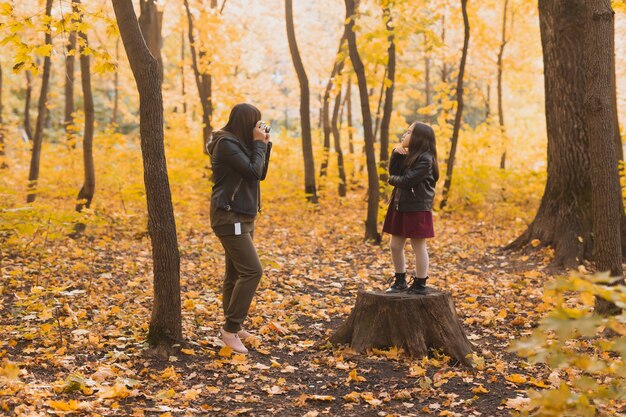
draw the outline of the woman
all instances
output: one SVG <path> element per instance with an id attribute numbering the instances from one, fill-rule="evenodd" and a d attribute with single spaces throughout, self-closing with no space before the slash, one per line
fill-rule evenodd
<path id="1" fill-rule="evenodd" d="M 425 239 L 434 237 L 432 210 L 436 183 L 439 177 L 434 129 L 424 123 L 414 122 L 404 134 L 401 145 L 394 149 L 389 163 L 389 184 L 394 186 L 392 197 L 386 216 L 382 231 L 391 234 L 390 245 L 392 260 L 395 271 L 395 281 L 386 292 L 393 293 L 405 291 L 410 294 L 423 294 L 427 291 L 425 283 L 428 278 L 429 258 Z M 406 264 L 404 251 L 406 239 L 410 239 L 416 262 L 416 274 L 410 287 L 406 283 Z"/>
<path id="2" fill-rule="evenodd" d="M 261 264 L 253 242 L 254 220 L 261 207 L 260 202 L 260 182 L 266 176 L 271 148 L 270 137 L 262 120 L 260 111 L 252 105 L 243 103 L 232 108 L 227 125 L 215 133 L 206 148 L 211 156 L 213 175 L 213 184 L 210 207 L 210 215 L 211 227 L 219 239 L 225 251 L 225 276 L 223 286 L 223 307 L 225 322 L 219 336 L 224 343 L 238 353 L 247 354 L 248 351 L 241 341 L 252 336 L 241 327 L 247 316 L 250 305 L 263 272 Z"/>

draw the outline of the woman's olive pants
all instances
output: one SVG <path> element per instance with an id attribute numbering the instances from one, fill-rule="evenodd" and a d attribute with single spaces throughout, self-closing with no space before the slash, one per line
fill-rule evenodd
<path id="1" fill-rule="evenodd" d="M 225 318 L 224 331 L 235 333 L 239 331 L 247 316 L 250 305 L 263 272 L 262 266 L 253 242 L 253 232 L 239 235 L 229 236 L 220 236 L 219 239 L 225 251 L 225 276 L 223 286 L 223 307 Z"/>

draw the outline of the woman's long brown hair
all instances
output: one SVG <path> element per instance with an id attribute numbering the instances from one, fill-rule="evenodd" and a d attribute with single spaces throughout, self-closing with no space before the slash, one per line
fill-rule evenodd
<path id="1" fill-rule="evenodd" d="M 221 129 L 236 136 L 243 144 L 249 148 L 252 148 L 254 139 L 253 138 L 253 131 L 258 121 L 261 121 L 261 113 L 259 109 L 252 105 L 247 103 L 241 103 L 234 106 L 230 113 L 228 123 Z"/>
<path id="2" fill-rule="evenodd" d="M 437 159 L 436 141 L 434 131 L 429 125 L 419 122 L 415 122 L 409 142 L 408 155 L 405 162 L 405 168 L 410 168 L 421 155 L 427 152 L 433 156 L 433 174 L 436 182 L 439 178 L 439 169 Z"/>

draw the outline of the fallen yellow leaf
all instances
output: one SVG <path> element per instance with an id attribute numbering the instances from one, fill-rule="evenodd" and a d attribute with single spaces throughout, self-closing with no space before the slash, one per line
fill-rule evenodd
<path id="1" fill-rule="evenodd" d="M 160 375 L 162 379 L 175 379 L 178 377 L 176 372 L 173 366 L 171 366 L 162 371 Z"/>
<path id="2" fill-rule="evenodd" d="M 231 347 L 227 346 L 223 346 L 220 350 L 218 354 L 221 357 L 228 358 L 232 355 L 233 351 Z"/>
<path id="3" fill-rule="evenodd" d="M 79 405 L 78 401 L 74 400 L 71 400 L 67 402 L 61 401 L 53 401 L 51 400 L 46 402 L 47 405 L 58 411 L 75 411 L 79 409 Z"/>
<path id="4" fill-rule="evenodd" d="M 121 383 L 117 383 L 112 387 L 108 388 L 100 392 L 98 396 L 103 399 L 120 398 L 125 398 L 130 396 L 131 392 L 127 389 L 125 385 Z"/>
<path id="5" fill-rule="evenodd" d="M 360 399 L 360 395 L 358 392 L 352 391 L 351 393 L 347 394 L 343 397 L 345 401 L 350 402 L 358 403 Z"/>
<path id="6" fill-rule="evenodd" d="M 517 384 L 522 384 L 527 382 L 527 377 L 521 374 L 512 374 L 504 378 L 508 381 Z"/>
<path id="7" fill-rule="evenodd" d="M 195 389 L 190 389 L 183 392 L 183 398 L 187 400 L 192 401 L 196 399 L 200 393 L 200 391 Z"/>
<path id="8" fill-rule="evenodd" d="M 490 392 L 481 384 L 478 386 L 473 388 L 472 391 L 473 393 L 482 394 Z"/>
<path id="9" fill-rule="evenodd" d="M 366 380 L 364 377 L 357 375 L 357 371 L 358 370 L 354 369 L 349 373 L 349 375 L 346 381 L 347 382 L 353 381 L 358 382 L 364 381 Z"/>

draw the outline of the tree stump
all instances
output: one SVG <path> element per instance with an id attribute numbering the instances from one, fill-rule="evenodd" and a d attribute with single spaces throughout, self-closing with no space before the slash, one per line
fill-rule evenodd
<path id="1" fill-rule="evenodd" d="M 348 344 L 358 352 L 373 348 L 387 348 L 396 347 L 403 348 L 410 356 L 427 356 L 429 349 L 440 349 L 446 354 L 464 366 L 472 367 L 471 354 L 473 349 L 458 320 L 450 294 L 430 289 L 425 295 L 412 295 L 404 293 L 390 294 L 381 292 L 359 291 L 355 305 L 349 317 L 335 332 L 329 339 L 332 344 Z"/>

